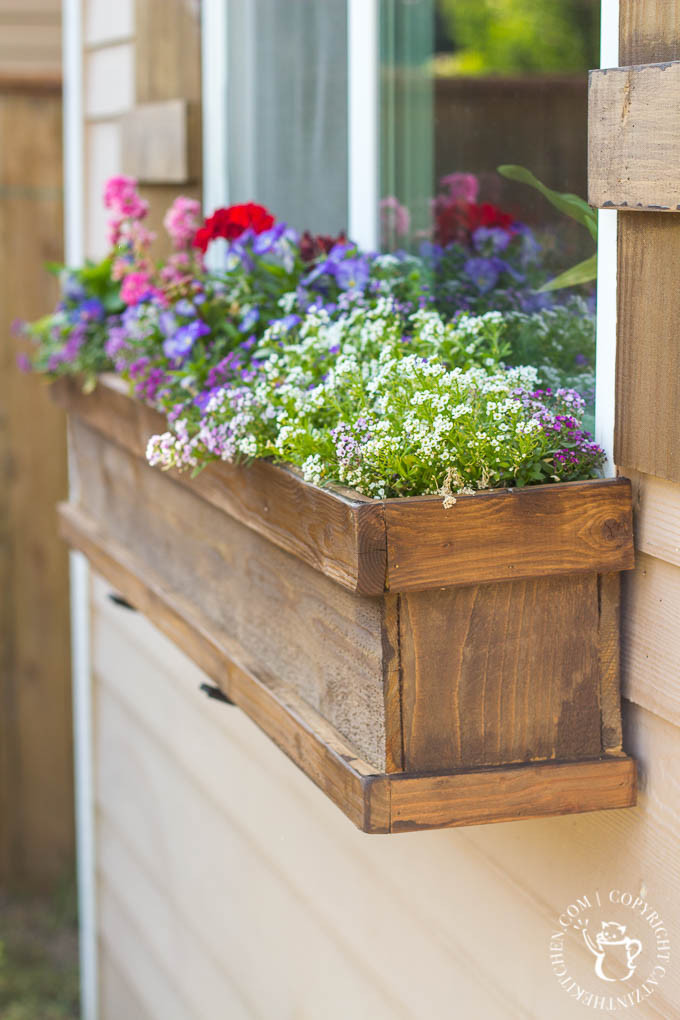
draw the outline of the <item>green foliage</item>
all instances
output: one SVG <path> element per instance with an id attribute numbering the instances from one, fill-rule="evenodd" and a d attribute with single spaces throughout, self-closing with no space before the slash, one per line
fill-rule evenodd
<path id="1" fill-rule="evenodd" d="M 510 164 L 498 166 L 497 170 L 500 175 L 517 182 L 526 184 L 537 190 L 559 211 L 579 223 L 586 228 L 596 243 L 598 235 L 598 220 L 596 210 L 592 209 L 585 200 L 571 193 L 561 193 L 547 187 L 526 168 Z M 594 254 L 546 283 L 538 289 L 538 293 L 558 290 L 590 283 L 597 279 L 597 255 Z"/>
<path id="2" fill-rule="evenodd" d="M 527 353 L 558 336 L 563 317 L 546 318 L 546 313 L 504 315 L 496 311 L 446 322 L 436 311 L 423 309 L 405 318 L 393 300 L 384 298 L 371 307 L 356 307 L 336 320 L 320 309 L 308 312 L 296 330 L 284 334 L 277 325 L 268 330 L 251 355 L 259 369 L 238 388 L 216 394 L 204 413 L 186 408 L 172 431 L 151 439 L 147 455 L 152 464 L 193 468 L 216 456 L 231 460 L 269 458 L 298 466 L 306 479 L 316 484 L 338 481 L 376 498 L 455 492 L 591 477 L 602 463 L 602 453 L 580 429 L 584 401 L 570 389 L 534 392 L 541 375 L 534 367 L 504 368 L 513 344 Z M 578 327 L 551 365 L 549 351 L 542 352 L 554 376 L 560 376 L 558 360 L 569 366 L 572 345 L 579 343 Z"/>
<path id="3" fill-rule="evenodd" d="M 597 279 L 597 254 L 594 254 L 576 265 L 565 271 L 541 287 L 538 292 L 546 292 L 558 290 L 590 283 Z"/>
<path id="4" fill-rule="evenodd" d="M 15 898 L 0 898 L 0 1017 L 4 1020 L 75 1020 L 79 1016 L 78 1001 L 77 936 L 74 900 L 71 890 L 75 884 L 71 882 L 55 893 L 51 900 Z"/>
<path id="5" fill-rule="evenodd" d="M 596 66 L 599 43 L 599 4 L 590 0 L 441 0 L 438 5 L 454 47 L 453 72 L 461 74 L 500 74 L 581 71 Z"/>

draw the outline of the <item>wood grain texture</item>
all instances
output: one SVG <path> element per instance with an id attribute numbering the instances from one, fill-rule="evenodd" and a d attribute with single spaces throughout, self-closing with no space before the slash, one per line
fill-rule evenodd
<path id="1" fill-rule="evenodd" d="M 404 771 L 417 772 L 550 759 L 573 760 L 597 757 L 601 752 L 598 640 L 598 587 L 596 574 L 491 584 L 400 595 L 400 646 L 402 653 L 402 709 L 404 733 Z"/>
<path id="2" fill-rule="evenodd" d="M 635 766 L 631 759 L 615 756 L 586 762 L 514 766 L 504 769 L 468 770 L 440 775 L 381 774 L 360 758 L 320 714 L 274 680 L 264 682 L 233 661 L 223 647 L 219 636 L 207 630 L 203 621 L 196 620 L 190 601 L 137 574 L 136 565 L 125 548 L 100 535 L 96 526 L 81 512 L 66 504 L 60 510 L 63 537 L 86 554 L 92 565 L 214 679 L 222 689 L 360 829 L 371 834 L 463 825 L 628 806 L 635 803 Z"/>
<path id="3" fill-rule="evenodd" d="M 172 99 L 201 100 L 200 6 L 188 0 L 135 0 L 135 94 L 137 103 L 157 102 Z"/>
<path id="4" fill-rule="evenodd" d="M 509 580 L 571 573 L 625 570 L 634 566 L 630 483 L 624 478 L 482 492 L 458 498 L 454 506 L 445 509 L 440 497 L 418 497 L 402 500 L 385 500 L 384 508 L 388 548 L 388 588 L 392 591 L 408 591 L 451 585 L 467 585 L 490 581 Z"/>
<path id="5" fill-rule="evenodd" d="M 72 462 L 80 481 L 79 508 L 100 526 L 102 533 L 129 552 L 142 575 L 147 572 L 168 590 L 183 594 L 208 628 L 214 630 L 230 657 L 264 680 L 275 680 L 297 693 L 340 730 L 361 754 L 382 770 L 385 759 L 385 745 L 382 608 L 378 598 L 360 598 L 211 505 L 188 487 L 182 486 L 75 419 L 71 423 Z"/>
<path id="6" fill-rule="evenodd" d="M 680 402 L 680 373 L 676 370 L 680 357 L 680 298 L 676 284 L 676 268 L 680 261 L 680 224 L 674 215 L 658 213 L 641 213 L 620 218 L 619 227 L 615 451 L 615 461 L 645 473 L 680 482 L 680 418 L 676 412 Z"/>
<path id="7" fill-rule="evenodd" d="M 187 473 L 169 472 L 169 477 L 269 540 L 322 572 L 349 590 L 370 594 L 383 593 L 385 581 L 385 540 L 381 505 L 312 486 L 293 472 L 262 461 L 256 461 L 247 467 L 222 463 L 209 466 L 193 479 Z M 57 403 L 139 458 L 144 458 L 148 437 L 167 428 L 159 412 L 127 397 L 127 388 L 120 380 L 109 377 L 102 380 L 94 394 L 87 397 L 74 379 L 63 379 L 52 385 L 52 394 Z"/>
<path id="8" fill-rule="evenodd" d="M 629 482 L 622 478 L 493 491 L 458 497 L 455 506 L 445 510 L 440 496 L 376 501 L 334 488 L 321 489 L 303 482 L 295 472 L 256 460 L 246 468 L 227 464 L 210 465 L 194 480 L 188 474 L 170 473 L 177 481 L 349 589 L 366 594 L 405 591 L 452 585 L 563 574 L 630 569 L 634 566 Z M 104 378 L 94 394 L 85 396 L 74 379 L 61 379 L 51 387 L 55 401 L 119 444 L 142 458 L 150 434 L 166 430 L 161 414 L 130 398 L 120 379 Z"/>
<path id="9" fill-rule="evenodd" d="M 591 805 L 588 810 L 629 807 L 636 803 L 635 763 L 628 757 L 613 757 L 592 762 L 570 764 L 550 763 L 474 771 L 451 776 L 414 777 L 404 775 L 391 779 L 391 831 L 396 832 L 506 821 L 557 814 L 569 814 L 581 811 L 585 802 Z"/>
<path id="10" fill-rule="evenodd" d="M 598 631 L 597 640 L 599 660 L 601 727 L 601 748 L 604 753 L 620 752 L 622 748 L 620 655 L 621 574 L 605 574 L 598 577 Z"/>
<path id="11" fill-rule="evenodd" d="M 400 622 L 400 595 L 388 595 L 383 599 L 382 618 L 383 661 L 383 679 L 385 706 L 385 768 L 387 772 L 400 771 L 404 768 L 403 721 L 402 657 Z"/>
<path id="12" fill-rule="evenodd" d="M 15 361 L 21 349 L 11 331 L 12 319 L 36 319 L 57 301 L 57 283 L 43 268 L 44 261 L 63 259 L 61 98 L 58 92 L 15 86 L 8 92 L 0 86 L 0 400 L 0 885 L 22 884 L 46 887 L 65 874 L 73 859 L 72 717 L 70 703 L 69 594 L 67 554 L 57 535 L 54 504 L 67 493 L 65 416 L 51 404 L 40 378 L 20 372 Z"/>
<path id="13" fill-rule="evenodd" d="M 61 78 L 61 0 L 4 0 L 0 5 L 0 75 L 22 77 L 28 82 L 32 79 L 47 76 Z"/>
<path id="14" fill-rule="evenodd" d="M 185 184 L 196 181 L 200 174 L 200 144 L 198 140 L 200 129 L 200 112 L 197 104 L 181 99 L 174 99 L 162 102 L 139 105 L 121 117 L 122 156 L 123 170 L 143 184 Z"/>
<path id="15" fill-rule="evenodd" d="M 676 0 L 620 0 L 619 29 L 619 56 L 622 64 L 640 64 L 680 59 L 680 11 Z"/>
<path id="16" fill-rule="evenodd" d="M 191 599 L 165 588 L 150 577 L 148 571 L 140 578 L 134 558 L 125 549 L 101 534 L 95 524 L 82 513 L 66 503 L 60 509 L 61 532 L 66 540 L 85 554 L 93 566 L 133 605 L 174 641 L 305 773 L 358 826 L 368 831 L 387 831 L 387 803 L 381 776 L 366 762 L 358 758 L 355 751 L 330 724 L 292 691 L 286 690 L 275 680 L 263 682 L 233 660 L 223 646 L 221 635 L 206 628 L 205 621 L 197 618 Z"/>
<path id="17" fill-rule="evenodd" d="M 657 212 L 620 216 L 618 226 L 617 350 L 616 391 L 615 463 L 675 481 L 680 481 L 680 424 L 676 411 L 680 397 L 680 384 L 677 367 L 680 350 L 680 296 L 676 285 L 674 268 L 680 261 L 680 231 L 677 219 L 671 214 Z M 655 63 L 680 59 L 680 13 L 676 0 L 622 0 L 620 7 L 620 60 L 623 65 Z"/>
<path id="18" fill-rule="evenodd" d="M 649 210 L 675 212 L 680 210 L 680 112 L 680 61 L 618 68 L 590 72 L 589 99 L 589 134 L 588 201 L 594 207 L 623 209 L 628 211 Z"/>

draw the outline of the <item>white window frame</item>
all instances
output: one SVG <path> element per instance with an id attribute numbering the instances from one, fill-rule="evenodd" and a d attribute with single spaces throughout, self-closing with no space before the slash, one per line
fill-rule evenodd
<path id="1" fill-rule="evenodd" d="M 348 234 L 366 250 L 377 250 L 379 240 L 379 0 L 347 0 L 348 78 Z M 206 216 L 219 206 L 229 205 L 229 138 L 226 53 L 229 28 L 228 0 L 202 0 L 202 73 L 204 125 L 210 126 L 203 133 L 203 203 Z"/>
<path id="2" fill-rule="evenodd" d="M 596 420 L 595 439 L 605 450 L 607 457 L 605 472 L 610 477 L 616 473 L 614 460 L 615 394 L 617 311 L 617 211 L 601 209 L 598 213 L 598 255 L 597 260 L 598 274 L 597 297 L 596 352 Z M 600 67 L 616 67 L 619 63 L 619 0 L 601 0 L 601 44 Z"/>
<path id="3" fill-rule="evenodd" d="M 92 681 L 90 646 L 89 583 L 89 565 L 82 553 L 71 551 L 70 556 L 70 584 L 73 728 L 74 736 L 74 781 L 79 934 L 80 1007 L 82 1020 L 98 1020 L 98 972 L 96 898 L 95 819 Z M 64 257 L 67 264 L 77 266 L 84 262 L 85 184 L 83 73 L 83 0 L 63 0 L 62 9 L 64 185 Z"/>

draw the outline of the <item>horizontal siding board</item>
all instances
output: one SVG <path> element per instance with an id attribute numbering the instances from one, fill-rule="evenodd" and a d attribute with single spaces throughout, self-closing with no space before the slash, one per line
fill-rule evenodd
<path id="1" fill-rule="evenodd" d="M 179 913 L 165 874 L 160 876 L 157 868 L 149 870 L 137 860 L 127 844 L 127 834 L 118 832 L 105 813 L 99 812 L 99 844 L 98 867 L 100 883 L 108 894 L 117 900 L 119 908 L 130 918 L 142 917 L 144 935 L 151 953 L 180 999 L 190 1007 L 192 1017 L 207 1018 L 211 1016 L 216 1002 L 220 1002 L 225 1015 L 231 1020 L 246 1020 L 259 1014 L 243 986 L 243 977 L 234 971 L 233 962 L 220 943 L 213 945 L 197 927 L 198 917 Z M 106 913 L 103 918 L 102 933 L 105 940 L 112 941 L 108 938 Z M 223 892 L 214 891 L 223 900 L 226 914 L 231 912 Z M 186 869 L 191 873 L 190 863 Z"/>
<path id="2" fill-rule="evenodd" d="M 435 942 L 422 964 L 422 979 L 415 983 L 408 967 L 413 945 L 403 944 L 398 931 L 405 893 L 383 885 L 377 878 L 387 842 L 379 839 L 368 863 L 362 853 L 370 842 L 353 828 L 255 729 L 242 715 L 195 692 L 194 683 L 198 671 L 178 655 L 170 682 L 166 669 L 151 668 L 147 659 L 140 675 L 137 649 L 123 660 L 120 630 L 104 645 L 100 612 L 95 617 L 100 720 L 103 698 L 124 701 L 131 723 L 150 726 L 148 756 L 160 759 L 155 775 L 187 773 L 171 810 L 182 816 L 203 788 L 204 800 L 200 825 L 200 846 L 184 855 L 185 861 L 201 855 L 201 870 L 222 869 L 229 860 L 244 870 L 241 884 L 261 883 L 261 870 L 275 872 L 289 887 L 293 902 L 302 902 L 316 929 L 337 941 L 355 968 L 370 975 L 371 985 L 379 990 L 382 1003 L 375 1013 L 344 1014 L 382 1018 L 418 1015 L 419 1003 L 430 1003 L 430 1014 L 437 1015 L 451 985 L 450 967 L 455 969 L 460 986 L 470 995 L 484 983 L 481 972 L 472 980 L 475 964 L 462 945 L 453 951 Z M 108 804 L 115 807 L 117 825 L 132 834 L 153 860 L 163 859 L 156 838 L 147 826 L 147 812 L 136 809 L 133 795 L 121 796 L 121 771 L 116 771 L 110 779 Z M 180 885 L 186 912 L 196 908 L 210 931 L 226 922 L 220 907 L 195 887 Z M 508 1014 L 500 991 L 491 987 L 476 994 L 490 1020 L 505 1020 Z M 263 905 L 259 924 L 274 926 L 274 936 L 282 939 L 285 909 Z M 145 739 L 136 726 L 132 744 L 106 757 L 122 771 L 136 741 Z M 428 941 L 427 929 L 410 918 L 412 944 Z M 116 648 L 122 673 L 117 678 L 103 671 Z M 342 1012 L 316 1013 L 313 998 L 304 1016 L 343 1016 Z M 326 976 L 344 1003 L 335 972 Z M 220 887 L 239 879 L 230 873 L 220 875 Z M 302 943 L 311 957 L 316 949 L 312 936 Z M 193 824 L 184 817 L 182 828 L 189 840 Z M 145 774 L 140 761 L 129 782 Z M 146 645 L 157 644 L 147 623 Z M 157 805 L 162 795 L 156 786 L 150 799 Z M 228 936 L 216 931 L 214 937 L 223 941 Z M 183 733 L 179 742 L 172 734 Z"/>
<path id="3" fill-rule="evenodd" d="M 106 733 L 102 735 L 99 755 L 101 840 L 104 844 L 113 827 L 124 834 L 137 859 L 161 881 L 179 926 L 199 927 L 224 961 L 225 972 L 235 973 L 248 991 L 253 1016 L 275 1017 L 284 1002 L 291 1015 L 337 1017 L 402 1016 L 399 1006 L 379 985 L 369 966 L 312 908 L 302 873 L 293 883 L 276 863 L 276 843 L 271 848 L 253 843 L 239 818 L 225 817 L 218 800 L 203 794 L 195 776 L 188 776 L 173 757 L 171 748 L 161 749 L 156 741 L 149 740 L 145 754 L 143 731 L 134 718 L 117 706 L 113 697 L 100 690 L 99 713 L 106 712 Z M 125 888 L 130 879 L 117 863 L 105 857 L 101 866 L 107 869 L 107 880 Z M 141 914 L 147 913 L 148 892 L 139 887 Z M 314 983 L 313 975 L 328 975 L 327 987 Z M 232 785 L 226 770 L 220 778 L 223 791 Z M 204 1003 L 198 1017 L 216 1015 Z M 148 910 L 149 933 L 155 924 L 153 910 Z M 238 772 L 248 774 L 247 762 Z"/>
<path id="4" fill-rule="evenodd" d="M 680 567 L 643 554 L 638 554 L 638 564 L 635 572 L 624 580 L 624 604 L 622 624 L 622 678 L 625 697 L 680 727 L 680 628 L 679 624 L 680 588 Z"/>
<path id="5" fill-rule="evenodd" d="M 111 956 L 120 972 L 125 976 L 127 986 L 133 989 L 144 1009 L 143 1020 L 204 1020 L 192 1007 L 191 1002 L 182 997 L 177 988 L 173 971 L 166 969 L 153 953 L 149 931 L 143 922 L 143 916 L 135 911 L 126 910 L 121 901 L 119 883 L 112 885 L 100 880 L 97 886 L 98 921 L 100 928 L 100 952 L 103 957 Z M 123 1020 L 116 1004 L 116 1011 L 109 1016 L 104 1015 L 103 1020 Z"/>
<path id="6" fill-rule="evenodd" d="M 381 839 L 361 836 L 238 712 L 203 698 L 194 690 L 202 675 L 142 618 L 113 606 L 105 597 L 106 586 L 97 584 L 94 645 L 98 675 L 100 728 L 108 725 L 110 707 L 119 714 L 118 739 L 131 741 L 122 748 L 113 740 L 106 759 L 123 770 L 129 746 L 142 758 L 123 785 L 117 770 L 106 780 L 100 767 L 102 805 L 160 875 L 170 875 L 184 914 L 197 914 L 207 928 L 227 924 L 237 931 L 239 918 L 226 919 L 207 891 L 192 882 L 193 854 L 186 846 L 193 823 L 200 829 L 200 871 L 210 873 L 219 889 L 238 879 L 246 890 L 270 869 L 284 881 L 317 928 L 332 935 L 357 967 L 368 973 L 389 1004 L 377 1007 L 372 1020 L 448 1015 L 453 1004 L 471 1016 L 570 1020 L 574 1010 L 546 965 L 547 943 L 557 910 L 587 885 L 619 880 L 637 888 L 642 879 L 680 941 L 680 864 L 675 853 L 674 821 L 680 808 L 677 777 L 667 783 L 664 764 L 678 731 L 636 708 L 635 732 L 648 737 L 639 747 L 645 785 L 640 809 Z M 137 795 L 140 777 L 151 768 L 159 778 L 187 776 L 167 791 L 164 817 L 177 826 L 177 840 L 165 856 L 143 825 L 162 797 Z M 243 931 L 286 942 L 286 913 L 279 900 L 245 918 Z M 659 1010 L 645 1005 L 640 1017 L 669 1016 L 668 1005 L 680 991 L 677 982 L 668 984 Z M 312 970 L 316 940 L 310 934 L 296 944 Z M 329 970 L 309 1002 L 336 988 L 337 972 Z M 497 919 L 512 918 L 513 938 L 509 945 L 507 926 Z M 318 1017 L 312 1006 L 299 1016 Z M 659 760 L 650 753 L 651 745 L 659 746 Z M 282 991 L 281 1010 L 291 1004 Z"/>
<path id="7" fill-rule="evenodd" d="M 100 952 L 98 966 L 99 1020 L 148 1020 L 148 1012 L 145 1005 L 123 971 L 121 971 L 106 941 L 101 940 L 100 945 Z"/>
<path id="8" fill-rule="evenodd" d="M 633 490 L 635 529 L 635 544 L 637 550 L 680 567 L 680 485 L 664 479 L 622 468 L 622 473 L 631 478 Z"/>

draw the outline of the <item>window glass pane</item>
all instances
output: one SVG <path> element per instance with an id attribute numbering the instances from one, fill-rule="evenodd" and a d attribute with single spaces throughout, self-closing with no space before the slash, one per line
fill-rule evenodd
<path id="1" fill-rule="evenodd" d="M 545 343 L 558 370 L 554 382 L 576 385 L 594 400 L 594 265 L 596 217 L 584 204 L 567 200 L 576 220 L 547 200 L 536 184 L 585 198 L 587 158 L 587 70 L 598 65 L 600 0 L 380 0 L 381 172 L 381 233 L 383 248 L 428 253 L 432 259 L 437 305 L 451 313 L 495 309 L 528 313 L 555 310 L 552 333 Z M 540 331 L 533 328 L 531 348 L 524 349 L 521 335 L 513 336 L 515 358 L 541 365 Z M 516 169 L 511 180 L 497 169 L 511 164 L 534 174 L 533 186 L 517 180 Z M 557 283 L 585 279 L 579 286 L 541 289 L 588 259 L 584 268 Z"/>
<path id="2" fill-rule="evenodd" d="M 495 203 L 541 231 L 550 251 L 564 262 L 592 251 L 592 245 L 580 227 L 561 215 L 533 190 L 502 178 L 495 170 L 501 164 L 518 164 L 528 168 L 542 181 L 557 190 L 586 195 L 586 146 L 587 70 L 598 65 L 600 0 L 381 0 L 381 188 L 383 196 L 395 196 L 409 211 L 413 236 L 434 225 L 430 200 L 442 192 L 442 180 L 456 172 L 476 175 L 479 201 Z"/>
<path id="3" fill-rule="evenodd" d="M 229 189 L 231 202 L 258 201 L 273 209 L 277 217 L 301 230 L 307 228 L 319 233 L 339 233 L 347 222 L 347 0 L 230 0 L 228 28 Z"/>

